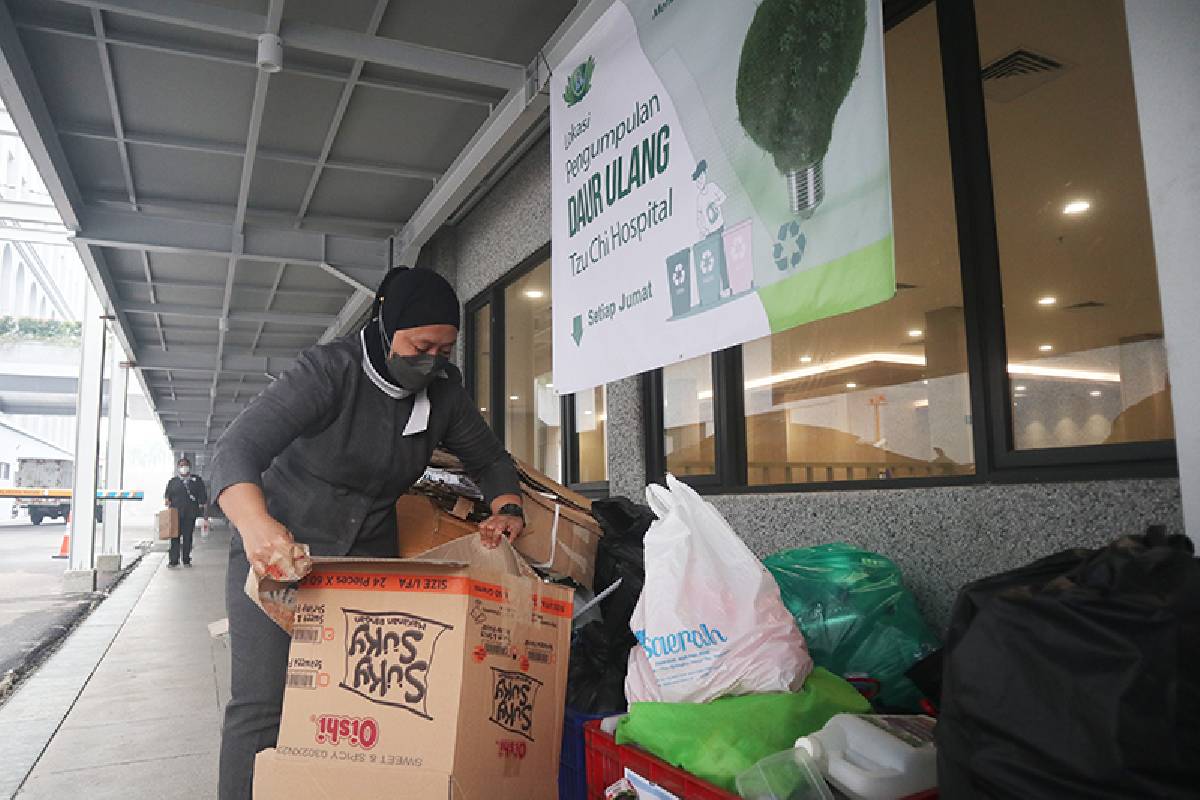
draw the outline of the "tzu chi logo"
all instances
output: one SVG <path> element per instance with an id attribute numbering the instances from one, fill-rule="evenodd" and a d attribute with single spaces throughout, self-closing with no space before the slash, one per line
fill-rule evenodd
<path id="1" fill-rule="evenodd" d="M 592 76 L 595 68 L 595 58 L 590 56 L 587 61 L 579 65 L 567 78 L 567 84 L 563 97 L 567 107 L 572 107 L 584 99 L 591 87 Z"/>

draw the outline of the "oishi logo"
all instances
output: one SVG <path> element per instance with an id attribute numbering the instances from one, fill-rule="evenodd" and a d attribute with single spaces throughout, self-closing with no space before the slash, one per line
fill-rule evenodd
<path id="1" fill-rule="evenodd" d="M 429 678 L 437 642 L 441 635 L 453 626 L 401 612 L 371 612 L 343 609 L 348 633 L 344 680 L 342 687 L 372 702 L 404 709 L 426 719 L 432 719 L 427 708 Z"/>
<path id="2" fill-rule="evenodd" d="M 315 742 L 319 744 L 329 744 L 336 746 L 343 743 L 352 747 L 360 747 L 365 750 L 373 749 L 378 739 L 378 726 L 374 718 L 362 718 L 332 715 L 322 715 L 311 718 L 316 726 Z"/>
<path id="3" fill-rule="evenodd" d="M 493 708 L 490 721 L 511 732 L 533 741 L 534 713 L 538 690 L 543 685 L 541 681 L 520 672 L 505 671 L 493 667 Z"/>

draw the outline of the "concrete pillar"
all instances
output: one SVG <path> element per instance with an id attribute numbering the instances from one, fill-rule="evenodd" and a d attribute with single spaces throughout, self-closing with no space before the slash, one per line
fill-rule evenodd
<path id="1" fill-rule="evenodd" d="M 106 324 L 97 298 L 90 287 L 85 295 L 85 305 L 82 326 L 81 361 L 78 385 L 76 443 L 75 447 L 69 568 L 64 574 L 64 590 L 68 592 L 89 592 L 95 590 L 96 522 L 95 517 L 100 425 L 102 405 L 102 385 L 106 338 Z"/>
<path id="2" fill-rule="evenodd" d="M 1195 143 L 1200 126 L 1200 97 L 1194 89 L 1200 82 L 1200 4 L 1192 0 L 1159 0 L 1153 3 L 1126 1 L 1126 14 L 1144 160 L 1173 397 L 1175 433 L 1185 527 L 1193 542 L 1200 547 L 1200 416 L 1194 412 L 1200 404 L 1200 359 L 1195 358 L 1195 343 L 1200 340 L 1200 275 L 1194 258 L 1200 247 L 1200 152 Z"/>
<path id="3" fill-rule="evenodd" d="M 113 491 L 125 489 L 123 472 L 125 431 L 127 412 L 127 394 L 129 375 L 126 357 L 119 345 L 113 345 L 110 365 L 108 433 L 104 489 Z M 120 533 L 124 501 L 106 501 L 104 505 L 104 517 L 102 543 L 97 560 L 97 570 L 107 572 L 115 572 L 121 569 L 121 544 Z"/>

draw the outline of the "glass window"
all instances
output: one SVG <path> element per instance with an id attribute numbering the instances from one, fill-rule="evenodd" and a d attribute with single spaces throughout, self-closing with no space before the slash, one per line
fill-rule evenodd
<path id="1" fill-rule="evenodd" d="M 895 298 L 874 307 L 795 328 L 743 346 L 748 483 L 755 485 L 972 474 L 974 462 L 960 268 L 935 8 L 931 4 L 890 30 L 885 37 L 897 285 Z"/>
<path id="2" fill-rule="evenodd" d="M 707 355 L 663 368 L 664 425 L 666 462 L 668 471 L 678 476 L 712 475 L 716 473 L 715 430 L 712 357 Z"/>
<path id="3" fill-rule="evenodd" d="M 553 387 L 550 282 L 550 261 L 545 261 L 506 287 L 504 291 L 505 371 L 504 396 L 506 400 L 504 429 L 507 449 L 516 457 L 526 461 L 555 480 L 562 480 L 561 402 Z"/>
<path id="4" fill-rule="evenodd" d="M 579 483 L 601 482 L 607 480 L 606 411 L 606 390 L 603 385 L 590 390 L 575 394 L 575 422 L 577 434 L 579 466 Z"/>
<path id="5" fill-rule="evenodd" d="M 1170 439 L 1173 435 L 1171 403 L 1151 229 L 1123 3 L 1119 0 L 976 0 L 976 10 L 1000 256 L 1015 448 L 1030 449 Z"/>
<path id="6" fill-rule="evenodd" d="M 491 304 L 489 303 L 473 312 L 472 327 L 474 337 L 473 370 L 473 386 L 474 396 L 479 404 L 479 410 L 490 426 L 493 418 L 488 398 L 491 398 L 492 357 L 491 334 L 492 312 Z"/>

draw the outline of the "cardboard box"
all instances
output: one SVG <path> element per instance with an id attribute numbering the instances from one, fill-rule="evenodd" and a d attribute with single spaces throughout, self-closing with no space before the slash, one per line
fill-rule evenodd
<path id="1" fill-rule="evenodd" d="M 254 763 L 253 800 L 344 800 L 348 798 L 359 800 L 467 800 L 453 778 L 442 772 L 419 770 L 405 770 L 402 781 L 397 781 L 387 767 L 369 766 L 333 761 L 300 761 L 280 755 L 272 748 L 258 753 Z"/>
<path id="2" fill-rule="evenodd" d="M 602 530 L 590 513 L 592 503 L 587 498 L 555 482 L 523 462 L 516 461 L 520 475 L 526 521 L 526 532 L 515 541 L 515 547 L 536 567 L 556 576 L 569 577 L 581 586 L 592 589 L 595 557 Z"/>
<path id="3" fill-rule="evenodd" d="M 471 509 L 469 501 L 466 507 L 457 506 L 455 510 L 462 510 L 459 515 L 444 510 L 429 496 L 408 493 L 397 501 L 395 509 L 400 558 L 414 557 L 434 548 L 454 540 L 477 532 L 479 526 L 465 519 Z"/>
<path id="4" fill-rule="evenodd" d="M 476 535 L 459 539 L 410 561 L 315 557 L 313 570 L 296 588 L 248 575 L 247 592 L 264 607 L 291 606 L 292 639 L 278 742 L 273 755 L 259 755 L 265 771 L 255 779 L 255 800 L 323 796 L 311 792 L 311 786 L 332 786 L 330 797 L 382 798 L 441 797 L 469 800 L 524 800 L 555 797 L 565 698 L 572 606 L 571 590 L 540 581 L 509 545 L 485 550 Z"/>
<path id="5" fill-rule="evenodd" d="M 523 493 L 526 528 L 524 534 L 516 539 L 514 545 L 534 566 L 553 575 L 569 577 L 582 587 L 592 590 L 596 553 L 602 530 L 592 517 L 558 501 L 556 497 L 525 489 Z"/>
<path id="6" fill-rule="evenodd" d="M 180 537 L 180 531 L 179 514 L 177 508 L 165 508 L 157 512 L 156 518 L 158 535 L 159 540 L 166 540 Z"/>

